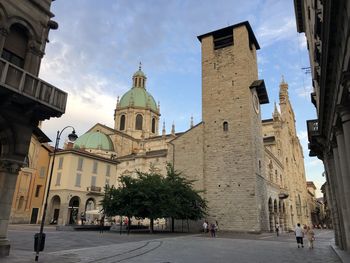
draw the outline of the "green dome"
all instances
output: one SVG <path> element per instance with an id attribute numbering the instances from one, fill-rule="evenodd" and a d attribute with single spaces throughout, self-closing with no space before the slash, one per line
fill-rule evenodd
<path id="1" fill-rule="evenodd" d="M 146 77 L 144 73 L 144 72 L 140 69 L 134 73 L 133 76 L 134 77 L 138 76 L 145 77 Z"/>
<path id="2" fill-rule="evenodd" d="M 132 106 L 145 108 L 149 108 L 155 111 L 157 111 L 157 105 L 152 95 L 149 93 L 143 88 L 138 88 L 134 87 L 127 92 L 123 95 L 119 102 L 119 107 L 123 108 L 124 107 Z"/>
<path id="3" fill-rule="evenodd" d="M 113 143 L 109 137 L 103 133 L 102 133 L 98 131 L 96 132 L 90 132 L 86 133 L 78 138 L 75 142 L 73 146 L 74 149 L 97 149 L 107 151 L 114 151 Z"/>

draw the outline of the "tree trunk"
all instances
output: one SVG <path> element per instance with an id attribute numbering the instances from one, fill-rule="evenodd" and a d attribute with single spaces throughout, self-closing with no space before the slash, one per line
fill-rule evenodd
<path id="1" fill-rule="evenodd" d="M 171 217 L 172 222 L 171 223 L 171 232 L 174 233 L 174 217 Z"/>
<path id="2" fill-rule="evenodd" d="M 150 220 L 150 233 L 153 233 L 154 221 L 152 217 Z"/>

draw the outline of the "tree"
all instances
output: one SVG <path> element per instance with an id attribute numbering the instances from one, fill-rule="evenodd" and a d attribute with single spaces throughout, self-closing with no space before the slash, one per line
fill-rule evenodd
<path id="1" fill-rule="evenodd" d="M 199 191 L 193 190 L 193 182 L 181 176 L 181 173 L 175 171 L 171 164 L 167 164 L 167 175 L 164 177 L 155 172 L 146 173 L 137 171 L 137 177 L 133 178 L 129 176 L 122 176 L 120 179 L 120 188 L 106 188 L 106 193 L 102 203 L 105 212 L 107 216 L 124 215 L 129 217 L 150 218 L 150 231 L 153 232 L 153 223 L 154 219 L 168 217 L 172 218 L 172 231 L 174 231 L 174 219 L 184 219 L 197 220 L 203 218 L 206 214 L 206 201 L 199 195 Z"/>
<path id="2" fill-rule="evenodd" d="M 172 232 L 174 232 L 174 219 L 184 219 L 197 220 L 203 218 L 206 214 L 206 210 L 207 206 L 206 201 L 198 194 L 202 191 L 197 191 L 193 189 L 193 181 L 187 179 L 181 176 L 181 172 L 177 172 L 169 162 L 167 165 L 167 175 L 165 179 L 166 192 L 167 196 L 166 199 L 168 203 L 165 207 L 166 211 L 165 214 L 172 219 Z"/>

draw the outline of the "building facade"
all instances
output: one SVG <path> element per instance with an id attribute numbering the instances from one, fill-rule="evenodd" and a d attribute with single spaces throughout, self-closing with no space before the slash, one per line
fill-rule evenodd
<path id="1" fill-rule="evenodd" d="M 194 181 L 195 190 L 204 190 L 203 196 L 208 202 L 208 221 L 218 221 L 222 230 L 251 232 L 274 231 L 277 222 L 285 231 L 293 229 L 296 223 L 309 224 L 305 176 L 302 150 L 295 130 L 295 117 L 288 96 L 288 85 L 283 79 L 280 86 L 280 113 L 276 106 L 272 119 L 261 121 L 261 104 L 269 103 L 264 81 L 258 79 L 256 53 L 260 47 L 248 22 L 244 22 L 199 36 L 202 46 L 202 121 L 194 126 L 192 122 L 190 128 L 186 132 L 176 133 L 174 124 L 170 133 L 166 134 L 164 122 L 161 134 L 158 134 L 160 107 L 146 88 L 146 77 L 141 68 L 133 75 L 131 89 L 118 99 L 114 113 L 114 129 L 98 123 L 74 143 L 73 149 L 61 152 L 66 170 L 59 171 L 55 167 L 54 175 L 61 174 L 66 183 L 59 186 L 55 186 L 55 177 L 52 182 L 50 195 L 51 201 L 51 214 L 54 210 L 55 196 L 65 192 L 59 200 L 66 200 L 63 210 L 70 211 L 67 194 L 76 189 L 73 184 L 77 172 L 76 167 L 77 161 L 66 161 L 75 154 L 87 154 L 92 158 L 103 158 L 105 162 L 115 160 L 115 186 L 119 177 L 123 175 L 134 175 L 137 170 L 144 172 L 151 170 L 165 175 L 167 162 L 172 163 L 176 170 L 182 171 L 184 176 Z M 84 197 L 80 196 L 79 211 L 86 212 L 86 192 L 80 192 Z M 97 136 L 105 138 L 97 143 L 86 143 L 85 138 Z M 199 222 L 192 222 L 191 226 L 194 232 L 201 227 Z M 58 223 L 67 223 L 68 214 L 64 214 Z M 84 168 L 88 182 L 91 175 L 90 168 Z"/>
<path id="2" fill-rule="evenodd" d="M 7 229 L 11 211 L 13 196 L 15 191 L 18 172 L 25 164 L 25 158 L 27 157 L 33 131 L 37 128 L 40 121 L 54 117 L 60 117 L 65 111 L 67 94 L 45 81 L 38 78 L 41 60 L 44 55 L 50 29 L 57 29 L 58 25 L 51 19 L 54 15 L 50 12 L 51 0 L 44 0 L 40 1 L 32 0 L 25 1 L 19 0 L 0 0 L 0 7 L 0 94 L 1 98 L 0 109 L 0 208 L 0 256 L 8 256 L 10 249 L 10 244 L 7 238 Z"/>
<path id="3" fill-rule="evenodd" d="M 27 160 L 27 165 L 21 169 L 18 175 L 15 191 L 13 197 L 10 219 L 10 223 L 25 223 L 36 224 L 40 222 L 45 191 L 46 181 L 47 179 L 50 156 L 49 156 L 52 151 L 51 147 L 46 144 L 49 140 L 43 133 L 39 137 L 34 134 L 31 140 Z"/>
<path id="4" fill-rule="evenodd" d="M 328 1 L 294 0 L 298 33 L 305 33 L 309 55 L 313 84 L 313 91 L 311 95 L 311 102 L 316 107 L 317 119 L 307 121 L 310 156 L 316 156 L 324 162 L 326 179 L 329 184 L 328 204 L 331 209 L 336 243 L 341 249 L 350 251 L 350 122 L 350 103 L 349 99 L 350 75 L 350 50 L 349 45 L 350 37 L 349 24 L 350 2 L 345 0 L 335 1 Z"/>

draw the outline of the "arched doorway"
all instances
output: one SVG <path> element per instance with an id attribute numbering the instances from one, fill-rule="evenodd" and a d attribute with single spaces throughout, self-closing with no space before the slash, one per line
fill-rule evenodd
<path id="1" fill-rule="evenodd" d="M 274 208 L 273 206 L 274 212 L 274 224 L 277 225 L 275 224 L 279 223 L 279 219 L 278 216 L 279 214 L 277 201 L 275 198 L 274 203 Z"/>
<path id="2" fill-rule="evenodd" d="M 60 212 L 60 210 L 61 200 L 59 196 L 55 195 L 51 200 L 51 209 L 52 213 L 50 219 L 50 224 L 57 224 Z"/>
<path id="3" fill-rule="evenodd" d="M 94 222 L 95 216 L 97 213 L 98 215 L 98 211 L 96 211 L 96 202 L 94 198 L 88 198 L 85 205 L 85 221 L 86 219 L 87 223 L 91 223 Z"/>
<path id="4" fill-rule="evenodd" d="M 273 216 L 273 209 L 272 200 L 270 196 L 268 203 L 269 215 L 269 226 L 270 232 L 272 232 L 274 228 L 273 225 L 274 227 Z"/>
<path id="5" fill-rule="evenodd" d="M 80 202 L 80 198 L 77 196 L 75 196 L 70 199 L 68 210 L 68 219 L 69 217 L 68 223 L 71 224 L 77 224 L 78 220 L 79 206 Z"/>
<path id="6" fill-rule="evenodd" d="M 285 228 L 284 218 L 283 207 L 283 202 L 281 199 L 278 204 L 279 216 L 279 222 L 281 230 L 282 232 Z"/>

